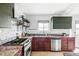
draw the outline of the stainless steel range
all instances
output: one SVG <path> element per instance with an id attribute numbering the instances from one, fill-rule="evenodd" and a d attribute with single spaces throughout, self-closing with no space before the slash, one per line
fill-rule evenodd
<path id="1" fill-rule="evenodd" d="M 30 56 L 31 54 L 31 39 L 27 39 L 27 40 L 20 44 L 24 44 L 24 56 Z"/>
<path id="2" fill-rule="evenodd" d="M 23 39 L 16 39 L 11 41 L 4 44 L 2 45 L 6 47 L 7 46 L 23 46 L 22 50 L 22 54 L 20 55 L 29 56 L 31 55 L 31 39 L 27 38 Z"/>

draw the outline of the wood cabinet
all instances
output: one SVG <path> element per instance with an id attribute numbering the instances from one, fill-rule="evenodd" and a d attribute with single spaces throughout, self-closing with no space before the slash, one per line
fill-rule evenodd
<path id="1" fill-rule="evenodd" d="M 61 40 L 61 50 L 66 51 L 67 49 L 67 38 L 66 37 L 62 37 Z"/>
<path id="2" fill-rule="evenodd" d="M 51 49 L 51 37 L 33 37 L 32 40 L 32 50 L 35 51 L 50 51 Z M 61 37 L 61 51 L 73 51 L 75 47 L 75 38 L 73 37 Z"/>
<path id="3" fill-rule="evenodd" d="M 61 40 L 61 50 L 64 51 L 73 51 L 75 47 L 75 38 L 73 37 L 62 37 Z"/>
<path id="4" fill-rule="evenodd" d="M 68 50 L 70 51 L 74 50 L 75 46 L 75 38 L 73 37 L 70 38 L 69 36 L 68 41 Z"/>
<path id="5" fill-rule="evenodd" d="M 38 41 L 37 43 L 37 38 L 34 38 L 33 36 L 32 41 L 32 50 L 37 50 L 37 45 Z"/>
<path id="6" fill-rule="evenodd" d="M 50 38 L 46 37 L 33 37 L 32 40 L 32 50 L 35 51 L 47 51 L 51 50 L 51 42 Z"/>
<path id="7" fill-rule="evenodd" d="M 51 38 L 50 37 L 46 37 L 44 40 L 44 44 L 43 42 L 44 46 L 44 50 L 48 51 L 51 50 Z"/>

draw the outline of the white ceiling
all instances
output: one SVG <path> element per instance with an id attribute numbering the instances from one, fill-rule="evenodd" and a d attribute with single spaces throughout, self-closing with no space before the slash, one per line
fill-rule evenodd
<path id="1" fill-rule="evenodd" d="M 70 15 L 74 15 L 79 14 L 79 4 L 70 4 L 64 3 L 66 4 L 62 3 L 16 3 L 15 6 L 15 11 L 17 15 L 22 14 L 61 14 L 65 15 L 63 14 Z"/>

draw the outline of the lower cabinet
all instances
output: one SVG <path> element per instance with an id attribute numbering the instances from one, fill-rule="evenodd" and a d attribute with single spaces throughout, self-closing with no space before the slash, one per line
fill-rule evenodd
<path id="1" fill-rule="evenodd" d="M 68 50 L 71 51 L 75 49 L 75 38 L 68 38 Z"/>
<path id="2" fill-rule="evenodd" d="M 51 38 L 50 37 L 46 37 L 44 40 L 45 44 L 44 42 L 44 50 L 46 51 L 50 51 L 51 49 Z"/>
<path id="3" fill-rule="evenodd" d="M 33 37 L 32 40 L 32 50 L 35 51 L 47 51 L 51 50 L 51 42 L 50 38 L 46 37 Z"/>
<path id="4" fill-rule="evenodd" d="M 38 48 L 38 38 L 33 37 L 32 40 L 32 50 L 36 51 Z"/>
<path id="5" fill-rule="evenodd" d="M 75 48 L 75 38 L 73 37 L 62 37 L 61 40 L 61 50 L 64 51 L 73 51 Z"/>
<path id="6" fill-rule="evenodd" d="M 68 47 L 67 43 L 68 44 L 67 42 L 67 38 L 66 37 L 62 37 L 61 40 L 61 50 L 66 51 L 67 51 L 67 45 Z"/>
<path id="7" fill-rule="evenodd" d="M 32 40 L 32 50 L 35 51 L 50 51 L 51 49 L 51 38 L 49 37 L 33 37 Z M 75 48 L 75 38 L 73 37 L 61 37 L 61 51 L 73 51 Z"/>

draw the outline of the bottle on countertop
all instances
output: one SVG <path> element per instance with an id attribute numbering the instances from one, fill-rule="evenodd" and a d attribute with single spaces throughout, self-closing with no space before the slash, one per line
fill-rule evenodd
<path id="1" fill-rule="evenodd" d="M 25 33 L 23 31 L 21 34 L 21 37 L 25 37 Z"/>

